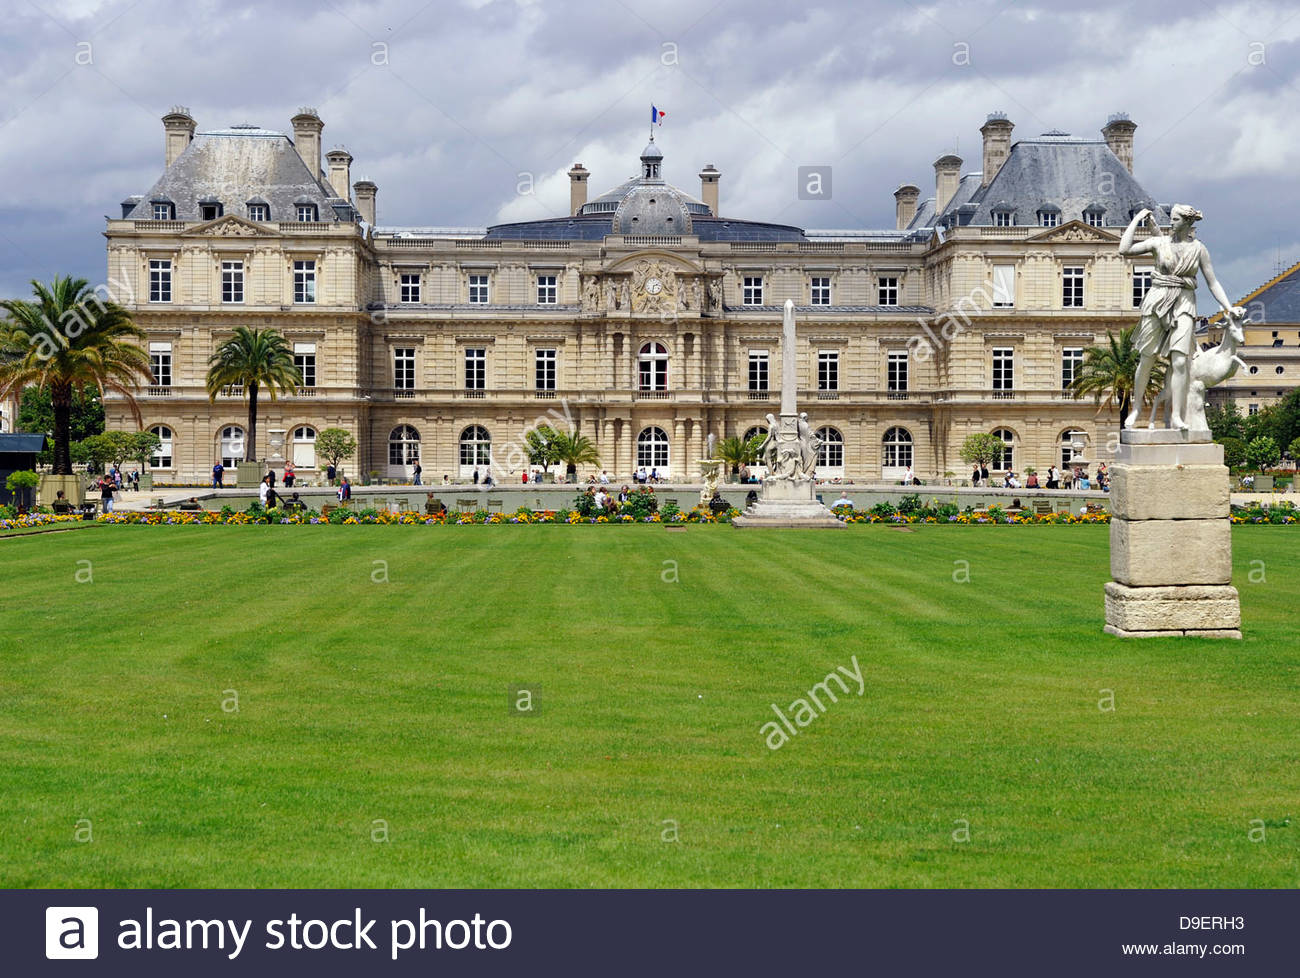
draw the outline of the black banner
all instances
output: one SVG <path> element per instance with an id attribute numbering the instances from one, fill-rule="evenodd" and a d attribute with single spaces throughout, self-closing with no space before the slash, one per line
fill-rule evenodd
<path id="1" fill-rule="evenodd" d="M 118 891 L 0 891 L 6 975 L 61 975 L 427 975 L 616 974 L 624 975 L 829 974 L 939 974 L 941 969 L 977 969 L 975 974 L 1169 974 L 1242 975 L 1295 973 L 1300 897 L 1295 891 L 320 891 Z"/>

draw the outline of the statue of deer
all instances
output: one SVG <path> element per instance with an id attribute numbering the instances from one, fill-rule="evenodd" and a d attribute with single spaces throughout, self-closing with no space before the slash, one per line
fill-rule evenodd
<path id="1" fill-rule="evenodd" d="M 1224 320 L 1223 336 L 1219 346 L 1205 350 L 1197 350 L 1192 361 L 1186 418 L 1190 431 L 1206 431 L 1209 427 L 1205 412 L 1207 389 L 1227 380 L 1235 374 L 1238 368 L 1246 365 L 1237 354 L 1237 349 L 1244 341 L 1243 319 L 1227 314 Z M 1165 426 L 1169 427 L 1169 389 L 1166 385 L 1152 405 L 1149 428 L 1155 429 L 1158 410 L 1163 406 Z"/>

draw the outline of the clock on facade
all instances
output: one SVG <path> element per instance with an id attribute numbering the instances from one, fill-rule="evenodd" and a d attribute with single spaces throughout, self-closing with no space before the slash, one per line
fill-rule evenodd
<path id="1" fill-rule="evenodd" d="M 647 280 L 645 284 L 645 290 L 648 295 L 658 295 L 662 290 L 663 286 L 661 281 L 657 278 L 652 277 Z"/>

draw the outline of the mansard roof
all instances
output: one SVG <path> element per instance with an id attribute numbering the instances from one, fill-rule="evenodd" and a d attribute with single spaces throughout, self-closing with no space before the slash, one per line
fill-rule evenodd
<path id="1" fill-rule="evenodd" d="M 145 219 L 152 217 L 151 200 L 165 198 L 175 203 L 175 220 L 200 221 L 199 200 L 219 199 L 226 213 L 242 213 L 249 199 L 264 198 L 270 205 L 270 220 L 295 220 L 297 200 L 316 205 L 319 220 L 331 220 L 340 201 L 334 199 L 334 191 L 312 175 L 289 137 L 283 133 L 248 125 L 197 133 L 188 147 L 177 157 L 126 218 Z"/>
<path id="2" fill-rule="evenodd" d="M 909 227 L 977 225 L 994 226 L 994 211 L 1012 211 L 1015 225 L 1036 225 L 1038 210 L 1058 208 L 1061 222 L 1084 219 L 1085 211 L 1101 212 L 1103 226 L 1126 227 L 1135 209 L 1150 208 L 1162 224 L 1168 223 L 1168 212 L 1138 182 L 1103 140 L 1076 137 L 1056 131 L 1013 143 L 1009 155 L 988 186 L 981 188 L 982 174 L 973 172 L 962 177 L 957 192 L 938 215 L 934 214 L 932 200 L 921 205 Z"/>

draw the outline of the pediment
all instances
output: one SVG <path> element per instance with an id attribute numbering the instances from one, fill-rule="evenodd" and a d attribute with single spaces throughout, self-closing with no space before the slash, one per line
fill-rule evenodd
<path id="1" fill-rule="evenodd" d="M 273 236 L 273 232 L 254 222 L 232 215 L 226 215 L 211 221 L 200 224 L 186 230 L 184 236 L 229 237 L 264 237 Z"/>
<path id="2" fill-rule="evenodd" d="M 676 274 L 689 275 L 699 275 L 704 273 L 704 269 L 698 265 L 670 252 L 656 249 L 650 249 L 636 252 L 621 258 L 604 268 L 605 273 L 624 273 L 647 269 L 652 267 Z"/>
<path id="3" fill-rule="evenodd" d="M 1039 243 L 1071 243 L 1075 242 L 1096 243 L 1118 243 L 1119 236 L 1105 229 L 1089 225 L 1079 220 L 1073 220 L 1053 228 L 1044 228 L 1041 232 L 1028 236 L 1027 241 Z"/>

